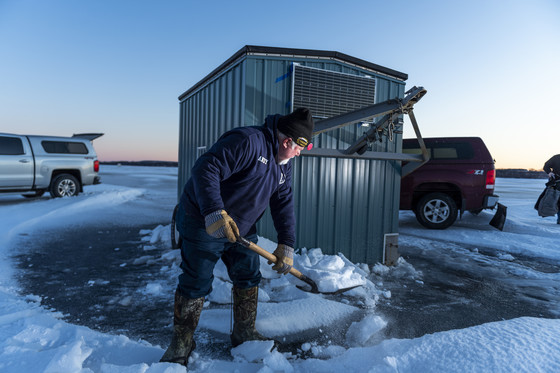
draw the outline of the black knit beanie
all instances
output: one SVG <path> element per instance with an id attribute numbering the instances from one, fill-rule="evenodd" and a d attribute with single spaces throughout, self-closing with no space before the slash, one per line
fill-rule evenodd
<path id="1" fill-rule="evenodd" d="M 313 132 L 314 124 L 311 113 L 308 108 L 298 108 L 290 114 L 279 117 L 277 127 L 280 132 L 291 138 L 299 145 L 305 147 L 311 142 Z"/>

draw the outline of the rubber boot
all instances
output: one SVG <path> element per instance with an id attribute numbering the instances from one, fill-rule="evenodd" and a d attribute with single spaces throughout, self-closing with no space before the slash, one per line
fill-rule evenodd
<path id="1" fill-rule="evenodd" d="M 189 299 L 182 296 L 177 289 L 175 293 L 173 337 L 171 343 L 159 362 L 167 362 L 178 363 L 186 366 L 190 355 L 196 345 L 193 336 L 199 321 L 200 316 L 203 306 L 204 298 Z"/>
<path id="2" fill-rule="evenodd" d="M 234 322 L 233 333 L 230 335 L 233 348 L 247 341 L 256 340 L 271 340 L 263 336 L 256 330 L 255 323 L 257 314 L 258 296 L 258 286 L 246 289 L 241 289 L 234 286 L 233 289 L 233 294 L 234 306 L 233 304 Z"/>

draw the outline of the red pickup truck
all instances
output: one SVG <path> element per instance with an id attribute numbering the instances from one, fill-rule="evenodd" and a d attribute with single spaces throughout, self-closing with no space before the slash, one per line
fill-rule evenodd
<path id="1" fill-rule="evenodd" d="M 418 222 L 429 229 L 446 229 L 455 222 L 459 212 L 469 211 L 475 214 L 479 213 L 484 209 L 492 209 L 496 206 L 499 197 L 494 195 L 495 177 L 495 170 L 494 161 L 484 142 L 479 137 L 455 137 L 451 138 L 423 138 L 430 156 L 429 161 L 411 173 L 402 178 L 401 182 L 400 203 L 400 210 L 414 210 Z M 416 139 L 403 139 L 403 153 L 416 154 L 421 154 L 420 145 Z"/>

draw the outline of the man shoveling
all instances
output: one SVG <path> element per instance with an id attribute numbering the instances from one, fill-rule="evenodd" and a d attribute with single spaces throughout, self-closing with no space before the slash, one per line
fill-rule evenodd
<path id="1" fill-rule="evenodd" d="M 267 340 L 255 328 L 258 299 L 258 285 L 261 279 L 259 255 L 236 241 L 240 236 L 257 243 L 256 223 L 268 206 L 278 235 L 278 246 L 273 254 L 276 258 L 273 269 L 282 274 L 287 274 L 293 266 L 293 255 L 295 243 L 295 219 L 292 189 L 292 159 L 305 149 L 310 149 L 314 123 L 310 111 L 304 107 L 284 116 L 278 115 L 268 116 L 262 126 L 236 128 L 223 134 L 211 148 L 196 161 L 181 197 L 176 217 L 176 227 L 182 239 L 181 255 L 182 259 L 181 267 L 182 271 L 175 294 L 173 337 L 171 343 L 161 359 L 162 362 L 173 362 L 187 365 L 188 358 L 195 346 L 193 337 L 203 307 L 204 299 L 212 290 L 213 268 L 220 257 L 226 265 L 233 287 L 233 303 L 234 325 L 230 340 L 234 347 L 251 340 Z"/>

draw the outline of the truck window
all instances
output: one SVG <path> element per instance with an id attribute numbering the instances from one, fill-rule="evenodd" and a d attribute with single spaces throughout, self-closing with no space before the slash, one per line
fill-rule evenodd
<path id="1" fill-rule="evenodd" d="M 457 149 L 456 149 L 452 147 L 446 147 L 444 148 L 436 148 L 432 149 L 433 158 L 436 159 L 458 159 Z"/>
<path id="2" fill-rule="evenodd" d="M 462 142 L 454 142 L 452 143 L 440 143 L 426 144 L 426 147 L 430 155 L 430 159 L 446 160 L 463 159 L 461 160 L 472 159 L 474 156 L 474 151 L 472 146 L 470 143 Z M 403 153 L 410 154 L 421 154 L 421 150 L 418 143 L 403 143 Z"/>
<path id="3" fill-rule="evenodd" d="M 21 139 L 13 137 L 8 137 L 0 136 L 0 155 L 24 155 L 24 150 L 23 145 Z"/>
<path id="4" fill-rule="evenodd" d="M 71 154 L 88 154 L 88 150 L 85 144 L 78 142 L 54 141 L 42 141 L 42 145 L 44 150 L 48 153 Z"/>
<path id="5" fill-rule="evenodd" d="M 457 142 L 453 143 L 446 143 L 429 145 L 432 149 L 432 155 L 433 159 L 449 160 L 458 159 L 472 159 L 474 156 L 474 152 L 471 144 L 463 142 Z"/>

